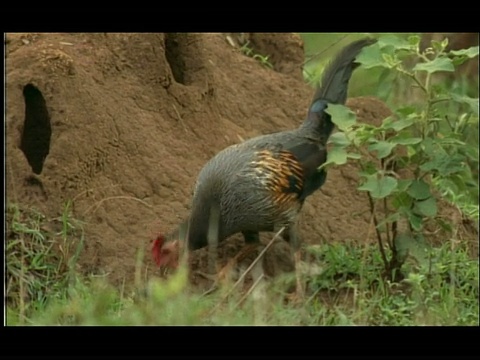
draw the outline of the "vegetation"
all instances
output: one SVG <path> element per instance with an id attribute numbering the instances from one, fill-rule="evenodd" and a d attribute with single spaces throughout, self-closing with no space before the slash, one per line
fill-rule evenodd
<path id="1" fill-rule="evenodd" d="M 49 278 L 45 276 L 35 279 L 36 286 L 30 288 L 29 306 L 21 312 L 17 304 L 9 302 L 7 316 L 7 325 L 33 324 L 56 325 L 245 325 L 253 324 L 290 325 L 474 325 L 478 323 L 478 259 L 474 260 L 469 257 L 467 249 L 459 244 L 451 242 L 439 248 L 432 249 L 426 266 L 412 262 L 406 263 L 408 276 L 400 283 L 388 281 L 379 276 L 382 260 L 378 248 L 371 245 L 362 247 L 345 244 L 331 244 L 308 249 L 321 269 L 320 275 L 306 276 L 311 294 L 302 305 L 285 304 L 281 294 L 284 287 L 281 279 L 271 282 L 260 297 L 255 291 L 241 304 L 240 293 L 235 293 L 224 302 L 226 289 L 206 296 L 189 292 L 185 268 L 165 280 L 152 280 L 144 284 L 139 284 L 131 292 L 113 287 L 101 278 L 85 278 L 50 288 L 47 296 L 43 296 Z M 32 282 L 17 278 L 28 287 Z M 26 230 L 21 236 L 31 237 Z M 26 268 L 25 272 L 35 274 Z"/>
<path id="2" fill-rule="evenodd" d="M 6 299 L 11 321 L 23 323 L 28 322 L 28 314 L 43 311 L 49 301 L 59 298 L 64 299 L 68 297 L 69 287 L 74 285 L 77 277 L 75 265 L 83 245 L 83 235 L 80 222 L 72 218 L 70 203 L 66 203 L 62 215 L 58 218 L 48 220 L 41 214 L 33 209 L 23 208 L 10 204 L 7 208 L 6 259 Z"/>
<path id="3" fill-rule="evenodd" d="M 265 67 L 268 68 L 272 69 L 274 67 L 273 66 L 269 60 L 269 56 L 267 55 L 263 55 L 255 52 L 253 48 L 250 46 L 250 42 L 248 40 L 240 49 L 241 52 L 247 56 L 251 57 L 256 60 Z"/>
<path id="4" fill-rule="evenodd" d="M 457 51 L 445 52 L 449 39 L 439 43 L 432 40 L 432 46 L 421 52 L 419 36 L 411 36 L 406 40 L 391 36 L 384 36 L 379 39 L 378 43 L 362 52 L 358 59 L 366 68 L 381 67 L 387 70 L 385 77 L 391 72 L 405 77 L 421 90 L 414 104 L 405 104 L 395 110 L 394 115 L 384 120 L 380 126 L 356 123 L 354 113 L 344 106 L 336 105 L 329 106 L 329 111 L 340 132 L 333 135 L 330 140 L 334 145 L 324 166 L 331 164 L 343 165 L 350 158 L 358 161 L 362 170 L 360 174 L 363 180 L 359 190 L 367 191 L 369 197 L 373 223 L 375 224 L 378 241 L 386 272 L 391 279 L 398 279 L 401 275 L 400 268 L 409 253 L 416 253 L 418 259 L 426 257 L 419 248 L 425 249 L 426 245 L 423 239 L 423 226 L 428 219 L 435 220 L 440 227 L 451 231 L 450 225 L 437 215 L 437 203 L 442 197 L 456 205 L 467 216 L 478 222 L 478 144 L 469 144 L 466 139 L 471 131 L 478 128 L 478 100 L 439 84 L 434 85 L 433 76 L 439 72 L 454 71 L 454 67 L 469 58 L 478 56 L 478 47 Z M 392 253 L 389 260 L 385 254 L 384 241 Z M 362 153 L 364 147 L 368 147 L 368 154 Z M 371 158 L 374 153 L 376 161 Z M 382 214 L 378 214 L 380 207 Z"/>
<path id="5" fill-rule="evenodd" d="M 472 257 L 472 246 L 460 238 L 454 224 L 438 215 L 438 203 L 445 201 L 452 203 L 464 217 L 478 221 L 478 97 L 466 84 L 453 86 L 437 76 L 450 71 L 466 59 L 478 56 L 478 47 L 456 51 L 446 51 L 447 42 L 434 42 L 424 51 L 419 48 L 419 37 L 414 35 L 398 37 L 387 34 L 379 38 L 379 43 L 364 50 L 359 60 L 366 69 L 372 68 L 387 84 L 400 84 L 404 89 L 383 89 L 395 113 L 377 126 L 357 123 L 354 115 L 344 106 L 328 106 L 339 131 L 331 137 L 332 146 L 326 166 L 340 166 L 348 161 L 357 161 L 362 167 L 360 189 L 369 195 L 371 208 L 372 228 L 379 244 L 361 245 L 335 242 L 306 248 L 313 260 L 302 276 L 308 287 L 308 296 L 302 304 L 285 302 L 285 286 L 293 281 L 289 275 L 259 284 L 246 296 L 238 291 L 230 293 L 228 284 L 208 296 L 193 292 L 188 286 L 186 269 L 182 268 L 167 279 L 137 280 L 132 288 L 115 288 L 99 277 L 80 276 L 75 268 L 83 243 L 82 223 L 72 217 L 70 202 L 66 204 L 59 219 L 47 219 L 36 211 L 9 204 L 7 214 L 6 264 L 7 325 L 61 324 L 66 325 L 234 325 L 260 324 L 283 325 L 479 325 L 479 253 Z M 425 227 L 430 223 L 446 232 L 442 244 L 429 244 L 423 238 Z M 399 94 L 412 91 L 408 99 Z"/>

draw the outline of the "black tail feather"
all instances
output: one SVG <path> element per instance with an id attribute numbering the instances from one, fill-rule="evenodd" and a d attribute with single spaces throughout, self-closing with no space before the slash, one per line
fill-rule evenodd
<path id="1" fill-rule="evenodd" d="M 328 65 L 323 74 L 321 84 L 315 93 L 312 100 L 312 104 L 321 99 L 331 103 L 344 104 L 347 98 L 348 84 L 353 72 L 359 65 L 355 60 L 356 57 L 364 47 L 374 44 L 378 40 L 367 38 L 353 42 L 342 49 L 339 53 Z"/>
<path id="2" fill-rule="evenodd" d="M 328 65 L 323 74 L 321 84 L 315 93 L 308 113 L 307 119 L 304 125 L 314 129 L 321 134 L 328 137 L 333 129 L 333 125 L 329 115 L 324 112 L 328 103 L 341 104 L 345 104 L 348 91 L 348 84 L 353 72 L 360 65 L 354 61 L 356 57 L 364 47 L 374 44 L 378 40 L 367 38 L 353 42 L 342 49 L 339 53 Z"/>

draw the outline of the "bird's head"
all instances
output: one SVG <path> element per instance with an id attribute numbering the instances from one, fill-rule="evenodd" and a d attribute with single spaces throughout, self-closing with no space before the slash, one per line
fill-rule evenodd
<path id="1" fill-rule="evenodd" d="M 171 241 L 167 241 L 164 235 L 160 234 L 156 238 L 153 243 L 152 249 L 152 253 L 154 260 L 158 267 L 174 269 L 178 268 L 179 260 L 179 256 L 181 248 L 180 242 L 177 240 Z"/>

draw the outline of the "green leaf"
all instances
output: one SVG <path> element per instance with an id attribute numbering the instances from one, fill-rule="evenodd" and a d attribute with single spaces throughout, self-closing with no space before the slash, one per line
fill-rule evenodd
<path id="1" fill-rule="evenodd" d="M 425 138 L 423 142 L 421 144 L 422 148 L 426 154 L 430 155 L 434 155 L 438 153 L 437 150 L 438 146 L 434 141 L 432 138 Z"/>
<path id="2" fill-rule="evenodd" d="M 413 35 L 408 37 L 408 41 L 410 45 L 415 46 L 419 45 L 421 39 L 420 36 L 417 35 Z"/>
<path id="3" fill-rule="evenodd" d="M 406 117 L 415 113 L 416 112 L 416 108 L 412 106 L 408 106 L 408 105 L 396 109 L 395 112 L 403 117 Z"/>
<path id="4" fill-rule="evenodd" d="M 384 60 L 378 42 L 377 43 L 362 49 L 361 53 L 356 57 L 356 62 L 361 64 L 367 69 L 380 66 L 389 68 L 389 66 Z"/>
<path id="5" fill-rule="evenodd" d="M 465 192 L 466 190 L 466 186 L 464 177 L 459 174 L 455 174 L 451 176 L 450 175 L 450 179 L 455 186 L 458 190 L 458 192 Z"/>
<path id="6" fill-rule="evenodd" d="M 453 65 L 457 67 L 462 64 L 469 60 L 468 57 L 464 56 L 460 56 L 462 57 L 453 57 L 452 60 Z"/>
<path id="7" fill-rule="evenodd" d="M 406 193 L 404 189 L 400 189 L 400 187 L 404 188 L 406 184 L 402 184 L 398 183 L 397 188 L 400 192 L 396 194 L 395 195 L 392 200 L 392 204 L 394 208 L 399 210 L 403 208 L 407 209 L 411 209 L 410 208 L 413 202 L 413 199 Z M 399 182 L 402 181 L 401 179 Z"/>
<path id="8" fill-rule="evenodd" d="M 398 191 L 403 192 L 407 190 L 411 185 L 413 181 L 414 180 L 406 179 L 402 179 L 398 180 L 398 187 L 397 185 Z"/>
<path id="9" fill-rule="evenodd" d="M 453 93 L 451 95 L 453 100 L 457 101 L 458 102 L 463 103 L 469 106 L 470 106 L 471 109 L 478 117 L 479 113 L 479 99 L 477 98 L 471 98 L 467 96 L 458 95 Z"/>
<path id="10" fill-rule="evenodd" d="M 425 71 L 429 73 L 431 73 L 443 71 L 452 72 L 455 70 L 453 65 L 452 60 L 446 57 L 439 57 L 429 62 L 417 64 L 413 69 L 415 71 Z"/>
<path id="11" fill-rule="evenodd" d="M 389 139 L 389 142 L 400 145 L 412 145 L 420 143 L 422 140 L 422 138 L 412 137 L 408 137 L 400 135 L 398 135 L 394 137 Z"/>
<path id="12" fill-rule="evenodd" d="M 416 215 L 411 212 L 408 212 L 408 219 L 410 223 L 410 224 L 415 231 L 420 231 L 422 228 L 422 218 Z"/>
<path id="13" fill-rule="evenodd" d="M 417 153 L 417 151 L 414 147 L 410 146 L 407 146 L 407 157 L 410 159 L 414 157 Z"/>
<path id="14" fill-rule="evenodd" d="M 468 60 L 477 56 L 479 51 L 479 46 L 474 46 L 476 47 L 471 47 L 467 49 L 455 50 L 450 51 L 449 55 L 453 57 L 452 61 L 455 66 L 457 66 L 462 64 Z"/>
<path id="15" fill-rule="evenodd" d="M 395 60 L 393 56 L 389 54 L 383 53 L 382 54 L 383 60 L 386 61 L 384 62 L 390 66 L 394 66 L 395 64 Z"/>
<path id="16" fill-rule="evenodd" d="M 436 199 L 432 196 L 425 200 L 415 202 L 414 210 L 420 214 L 425 216 L 432 217 L 436 215 L 437 213 L 437 208 Z"/>
<path id="17" fill-rule="evenodd" d="M 347 157 L 353 159 L 360 159 L 363 157 L 360 154 L 356 153 L 347 153 Z"/>
<path id="18" fill-rule="evenodd" d="M 395 178 L 388 176 L 378 179 L 376 173 L 372 176 L 368 177 L 366 182 L 358 188 L 360 190 L 369 191 L 372 197 L 378 199 L 384 198 L 391 194 L 395 190 L 397 186 L 397 181 Z"/>
<path id="19" fill-rule="evenodd" d="M 353 126 L 356 122 L 356 117 L 354 113 L 347 107 L 343 105 L 337 104 L 329 104 L 325 111 L 332 116 L 332 121 L 339 129 L 343 131 L 347 130 Z"/>
<path id="20" fill-rule="evenodd" d="M 373 138 L 376 138 L 376 135 L 381 133 L 382 129 L 374 127 L 370 125 L 364 124 L 359 124 L 360 126 L 359 127 L 355 129 L 355 132 L 353 138 L 353 142 L 355 145 L 359 145 L 364 143 L 367 142 Z"/>
<path id="21" fill-rule="evenodd" d="M 421 200 L 426 199 L 431 196 L 430 187 L 427 183 L 422 180 L 414 180 L 409 188 L 407 192 L 410 196 L 417 200 Z"/>
<path id="22" fill-rule="evenodd" d="M 444 145 L 451 145 L 464 146 L 467 144 L 463 141 L 462 141 L 450 136 L 447 136 L 436 140 L 439 144 Z"/>
<path id="23" fill-rule="evenodd" d="M 388 67 L 382 70 L 377 81 L 377 88 L 376 95 L 384 101 L 387 101 L 389 97 L 392 93 L 394 86 L 396 77 L 396 73 L 392 72 Z"/>
<path id="24" fill-rule="evenodd" d="M 449 41 L 448 37 L 447 37 L 443 39 L 441 43 L 442 48 L 445 49 L 446 49 L 449 43 Z"/>
<path id="25" fill-rule="evenodd" d="M 434 170 L 443 176 L 447 176 L 464 170 L 464 157 L 459 154 L 448 155 L 447 153 L 439 151 L 435 153 L 429 153 L 433 159 L 419 166 L 422 171 L 430 171 Z"/>
<path id="26" fill-rule="evenodd" d="M 415 234 L 401 233 L 394 239 L 398 254 L 401 258 L 407 256 L 412 256 L 421 266 L 426 267 L 429 265 L 428 249 L 428 245 L 425 240 L 422 234 Z"/>
<path id="27" fill-rule="evenodd" d="M 329 138 L 328 143 L 334 144 L 337 147 L 346 147 L 346 146 L 350 145 L 350 141 L 347 138 L 344 132 L 338 132 L 334 134 L 332 134 Z"/>
<path id="28" fill-rule="evenodd" d="M 432 43 L 432 47 L 436 52 L 440 52 L 443 51 L 444 48 L 442 47 L 442 43 L 438 41 L 434 40 L 432 40 L 431 45 Z"/>
<path id="29" fill-rule="evenodd" d="M 374 163 L 370 161 L 367 161 L 364 165 L 362 170 L 360 170 L 358 171 L 358 175 L 362 177 L 368 178 L 373 175 L 376 174 L 377 174 L 377 165 Z"/>
<path id="30" fill-rule="evenodd" d="M 395 117 L 391 115 L 391 116 L 386 117 L 382 122 L 382 123 L 381 127 L 386 129 L 390 129 L 392 128 L 392 124 L 396 121 Z"/>
<path id="31" fill-rule="evenodd" d="M 396 236 L 394 240 L 395 246 L 397 253 L 397 258 L 400 262 L 404 262 L 407 258 L 409 254 L 410 246 L 409 246 L 412 241 L 413 237 L 411 235 L 404 233 L 402 233 L 397 236 Z"/>
<path id="32" fill-rule="evenodd" d="M 467 49 L 455 50 L 451 50 L 449 54 L 456 56 L 465 56 L 469 58 L 473 58 L 479 55 L 479 46 L 474 46 Z"/>
<path id="33" fill-rule="evenodd" d="M 410 126 L 414 123 L 414 119 L 412 118 L 402 118 L 404 119 L 397 120 L 393 120 L 385 121 L 383 125 L 384 129 L 392 129 L 396 131 L 399 131 Z"/>
<path id="34" fill-rule="evenodd" d="M 381 221 L 377 226 L 378 229 L 384 229 L 386 224 L 389 224 L 398 221 L 402 218 L 402 215 L 398 212 L 394 212 L 396 213 L 393 213 L 386 218 Z"/>
<path id="35" fill-rule="evenodd" d="M 378 42 L 380 47 L 382 48 L 387 46 L 391 46 L 395 48 L 396 49 L 410 49 L 412 48 L 412 44 L 408 41 L 404 39 L 394 35 L 385 35 L 380 37 L 379 36 Z"/>
<path id="36" fill-rule="evenodd" d="M 338 147 L 334 147 L 329 151 L 327 155 L 327 159 L 326 163 L 319 168 L 323 168 L 325 165 L 330 164 L 342 165 L 346 163 L 347 163 L 347 153 L 345 149 L 343 148 Z"/>
<path id="37" fill-rule="evenodd" d="M 391 154 L 392 151 L 396 144 L 387 142 L 385 141 L 378 141 L 377 143 L 371 144 L 368 148 L 369 151 L 376 151 L 377 153 L 376 158 L 380 159 L 384 158 Z"/>

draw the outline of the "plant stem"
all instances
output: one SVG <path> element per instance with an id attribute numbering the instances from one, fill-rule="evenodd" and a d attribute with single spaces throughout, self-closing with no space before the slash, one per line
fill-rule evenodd
<path id="1" fill-rule="evenodd" d="M 375 210 L 375 204 L 369 192 L 367 192 L 371 211 L 375 227 L 377 238 L 378 243 L 380 251 L 385 268 L 386 271 L 388 271 L 388 262 L 383 245 L 381 236 L 380 232 L 378 228 L 378 222 L 376 218 Z"/>

